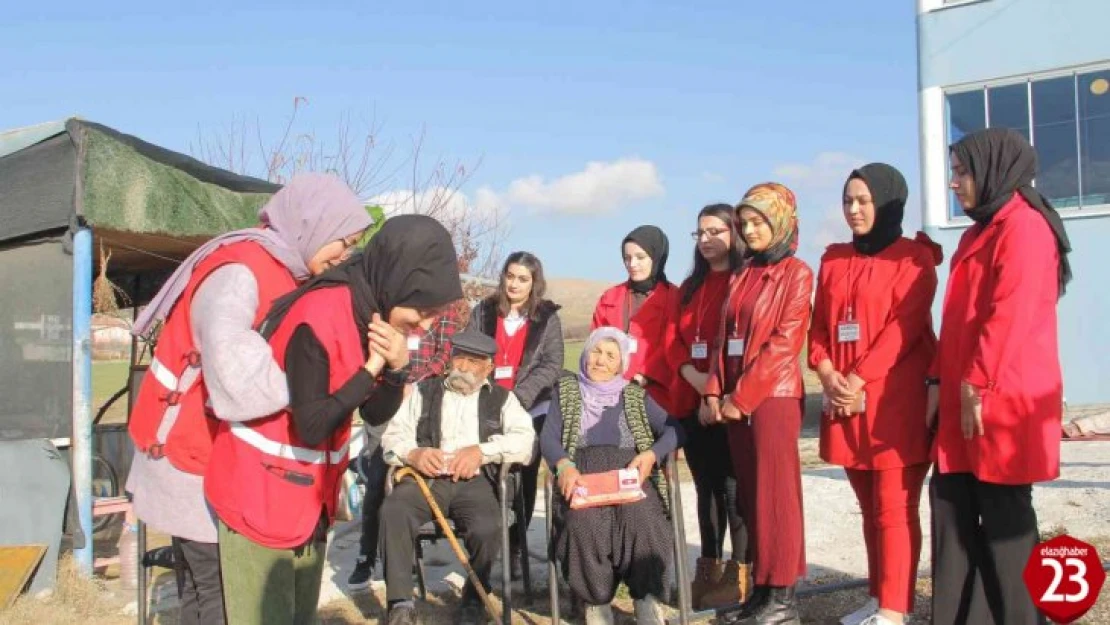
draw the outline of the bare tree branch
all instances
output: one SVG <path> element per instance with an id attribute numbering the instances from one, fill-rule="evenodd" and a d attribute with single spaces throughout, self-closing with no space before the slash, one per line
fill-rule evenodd
<path id="1" fill-rule="evenodd" d="M 425 154 L 426 129 L 423 125 L 411 139 L 411 151 L 403 158 L 397 158 L 395 143 L 381 141 L 382 129 L 374 112 L 368 122 L 356 124 L 349 112 L 341 115 L 331 142 L 321 140 L 315 131 L 299 129 L 300 112 L 310 101 L 298 95 L 276 141 L 266 141 L 261 120 L 255 117 L 252 129 L 246 119 L 233 117 L 231 124 L 218 132 L 207 134 L 198 127 L 196 143 L 190 145 L 190 151 L 198 159 L 240 174 L 257 176 L 282 184 L 301 171 L 328 171 L 340 176 L 364 202 L 382 204 L 386 217 L 402 212 L 428 215 L 442 222 L 455 240 L 462 271 L 481 276 L 495 276 L 500 261 L 501 245 L 508 233 L 507 221 L 499 207 L 474 207 L 461 191 L 481 163 L 480 157 L 471 167 L 460 160 L 451 161 L 440 156 L 427 161 Z M 253 134 L 257 149 L 249 149 L 247 137 Z M 252 164 L 254 154 L 261 158 L 261 171 Z"/>

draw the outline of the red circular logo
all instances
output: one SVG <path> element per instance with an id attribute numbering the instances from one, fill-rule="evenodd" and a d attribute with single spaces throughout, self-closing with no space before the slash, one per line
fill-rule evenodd
<path id="1" fill-rule="evenodd" d="M 1063 535 L 1041 543 L 1035 547 L 1024 569 L 1023 577 L 1035 605 L 1046 616 L 1054 621 L 1065 625 L 1078 619 L 1093 607 L 1100 593 L 1106 578 L 1101 559 L 1094 546 L 1067 535 Z"/>

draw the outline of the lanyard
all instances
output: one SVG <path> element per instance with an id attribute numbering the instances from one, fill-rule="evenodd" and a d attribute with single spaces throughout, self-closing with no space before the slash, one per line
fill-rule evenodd
<path id="1" fill-rule="evenodd" d="M 737 293 L 738 297 L 737 301 L 738 307 L 738 313 L 743 307 L 748 297 L 754 290 L 759 288 L 761 280 L 757 278 L 756 280 L 751 280 L 751 272 L 749 268 L 745 268 L 740 277 L 738 287 L 734 292 L 730 292 L 725 309 L 726 311 L 730 310 L 732 301 L 733 293 Z M 732 333 L 733 337 L 739 337 L 739 328 L 734 326 Z"/>
<path id="2" fill-rule="evenodd" d="M 632 311 L 633 299 L 632 289 L 630 287 L 626 293 L 626 297 L 625 306 L 623 310 L 623 331 L 627 334 L 630 330 L 631 319 L 633 315 Z"/>
<path id="3" fill-rule="evenodd" d="M 848 282 L 847 321 L 855 321 L 855 305 L 858 300 L 858 294 L 864 271 L 868 268 L 866 264 L 860 270 L 859 275 L 856 274 L 853 268 L 856 256 L 849 257 L 848 266 Z"/>
<path id="4" fill-rule="evenodd" d="M 695 343 L 700 342 L 701 338 L 701 326 L 704 319 L 704 314 L 708 308 L 704 305 L 705 293 L 708 289 L 704 281 L 701 287 L 699 287 L 698 302 L 695 308 L 696 312 L 695 321 Z M 728 284 L 726 283 L 722 290 L 728 291 Z M 711 300 L 710 305 L 713 304 Z"/>

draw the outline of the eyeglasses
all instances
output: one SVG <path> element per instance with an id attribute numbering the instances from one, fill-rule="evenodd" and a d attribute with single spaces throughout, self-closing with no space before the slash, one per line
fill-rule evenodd
<path id="1" fill-rule="evenodd" d="M 722 234 L 728 233 L 730 230 L 727 228 L 709 228 L 705 229 L 700 229 L 690 233 L 693 240 L 696 242 L 701 240 L 704 235 L 710 238 L 716 237 Z"/>

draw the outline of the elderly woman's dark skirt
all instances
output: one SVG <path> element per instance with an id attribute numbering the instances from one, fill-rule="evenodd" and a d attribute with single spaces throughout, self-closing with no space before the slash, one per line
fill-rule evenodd
<path id="1" fill-rule="evenodd" d="M 670 522 L 659 494 L 649 481 L 645 487 L 647 498 L 636 503 L 575 510 L 570 510 L 560 493 L 556 493 L 554 552 L 560 563 L 564 580 L 576 595 L 590 605 L 610 604 L 621 580 L 626 584 L 633 599 L 640 599 L 649 594 L 665 600 L 666 576 L 669 561 L 673 560 L 673 539 Z M 635 450 L 610 446 L 580 447 L 574 460 L 580 473 L 596 473 L 626 467 L 636 454 Z"/>

